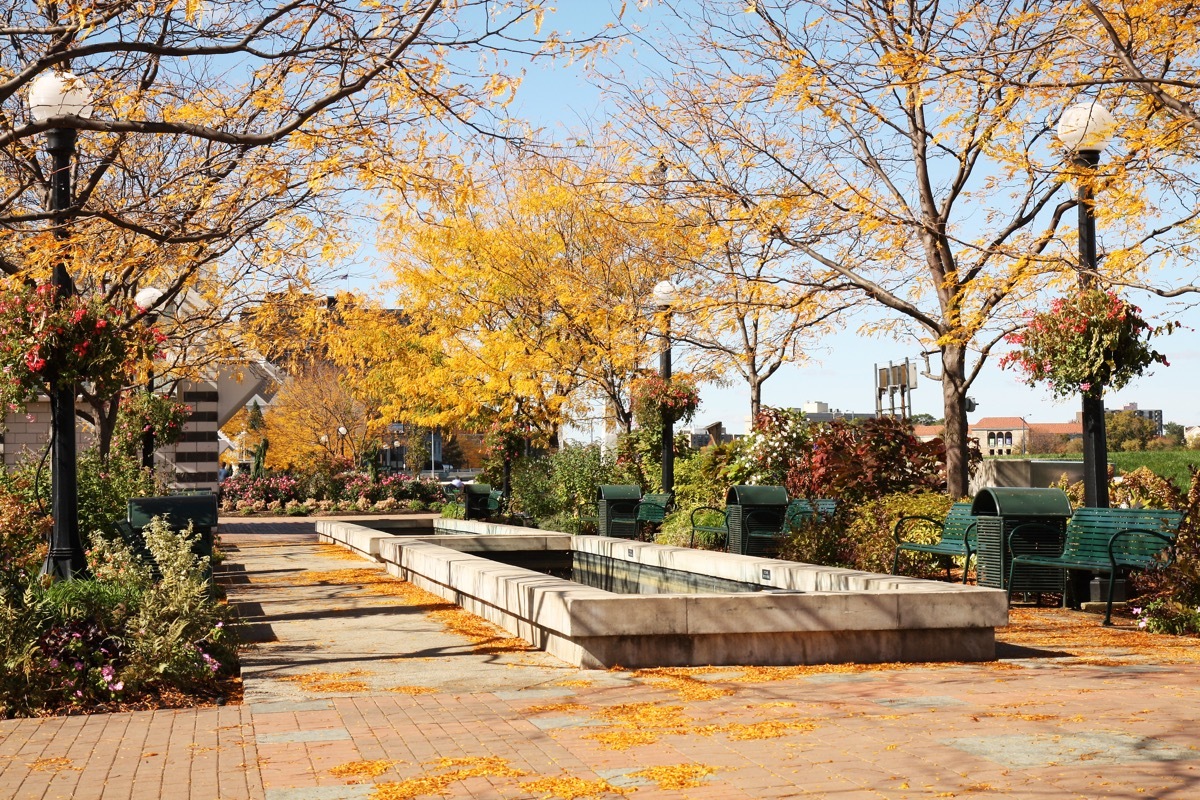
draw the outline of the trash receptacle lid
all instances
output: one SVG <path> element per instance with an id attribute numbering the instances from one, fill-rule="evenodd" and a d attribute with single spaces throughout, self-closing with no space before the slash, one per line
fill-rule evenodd
<path id="1" fill-rule="evenodd" d="M 1066 518 L 1071 516 L 1073 512 L 1069 499 L 1062 490 L 1054 488 L 991 487 L 980 490 L 972 503 L 971 512 L 973 516 L 1009 516 L 1013 517 L 1030 516 L 1044 517 L 1049 516 Z"/>
<path id="2" fill-rule="evenodd" d="M 783 486 L 735 485 L 729 489 L 726 499 L 726 505 L 744 505 L 767 506 L 779 505 L 786 506 L 789 502 L 786 490 Z"/>
<path id="3" fill-rule="evenodd" d="M 636 485 L 602 485 L 598 487 L 597 500 L 640 500 L 642 495 L 641 488 Z"/>
<path id="4" fill-rule="evenodd" d="M 491 484 L 477 483 L 469 483 L 463 485 L 462 490 L 468 495 L 481 495 L 485 496 L 489 495 L 492 490 Z"/>

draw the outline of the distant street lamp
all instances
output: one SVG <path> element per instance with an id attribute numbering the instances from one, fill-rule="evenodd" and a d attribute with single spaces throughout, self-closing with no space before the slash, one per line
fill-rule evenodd
<path id="1" fill-rule="evenodd" d="M 652 295 L 654 305 L 663 316 L 662 345 L 660 353 L 660 374 L 665 385 L 669 386 L 672 375 L 671 324 L 672 309 L 678 298 L 678 293 L 674 283 L 664 279 L 655 285 Z M 674 472 L 673 421 L 664 413 L 662 423 L 661 481 L 663 493 L 673 494 Z"/>
<path id="2" fill-rule="evenodd" d="M 339 456 L 343 458 L 345 457 L 345 438 L 348 433 L 348 429 L 344 426 L 339 426 L 337 430 L 339 441 Z"/>
<path id="3" fill-rule="evenodd" d="M 1093 183 L 1091 179 L 1100 161 L 1100 154 L 1111 139 L 1116 123 L 1111 114 L 1098 102 L 1075 104 L 1064 112 L 1058 124 L 1057 137 L 1073 154 L 1072 163 L 1079 173 L 1077 182 L 1079 247 L 1078 284 L 1083 291 L 1096 286 L 1097 254 Z M 1094 385 L 1082 393 L 1082 410 L 1085 505 L 1089 507 L 1108 507 L 1107 450 L 1103 385 Z"/>
<path id="4" fill-rule="evenodd" d="M 158 313 L 152 310 L 162 298 L 163 292 L 155 287 L 146 287 L 137 292 L 134 298 L 136 306 L 144 311 L 148 325 L 153 325 L 157 319 Z M 152 426 L 147 426 L 147 430 L 143 431 L 142 444 L 142 467 L 154 469 L 155 436 Z M 155 377 L 152 363 L 148 369 L 146 390 L 148 394 L 153 395 Z"/>
<path id="5" fill-rule="evenodd" d="M 53 523 L 49 551 L 41 573 L 56 579 L 68 580 L 87 575 L 87 566 L 78 529 L 78 493 L 75 432 L 75 395 L 78 387 L 55 377 L 50 393 L 52 454 L 51 462 Z M 91 93 L 81 79 L 68 72 L 46 72 L 32 82 L 28 96 L 31 117 L 38 123 L 54 122 L 64 124 L 92 116 Z M 47 130 L 47 149 L 52 161 L 49 203 L 56 238 L 66 238 L 67 211 L 72 207 L 71 164 L 78 132 L 72 127 L 55 127 Z M 74 293 L 74 285 L 64 263 L 54 265 L 52 279 L 60 303 Z"/>

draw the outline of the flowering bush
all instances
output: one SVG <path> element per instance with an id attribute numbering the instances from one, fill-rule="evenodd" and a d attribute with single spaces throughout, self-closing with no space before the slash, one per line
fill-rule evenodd
<path id="1" fill-rule="evenodd" d="M 668 382 L 658 375 L 648 374 L 637 379 L 631 386 L 631 409 L 635 420 L 640 426 L 649 427 L 689 420 L 693 417 L 698 407 L 700 399 L 694 378 L 687 375 L 674 375 Z"/>
<path id="2" fill-rule="evenodd" d="M 755 428 L 745 439 L 742 448 L 726 471 L 732 483 L 784 485 L 792 497 L 835 498 L 849 502 L 910 490 L 939 490 L 946 485 L 941 461 L 945 449 L 939 442 L 923 443 L 917 440 L 909 424 L 892 418 L 875 418 L 851 422 L 842 418 L 820 423 L 809 422 L 801 412 L 767 408 L 757 418 Z"/>
<path id="3" fill-rule="evenodd" d="M 124 397 L 121 402 L 113 436 L 113 447 L 131 455 L 140 451 L 143 436 L 147 433 L 153 434 L 156 447 L 168 446 L 177 442 L 183 433 L 183 428 L 191 411 L 189 406 L 173 398 L 148 392 L 135 392 Z"/>
<path id="4" fill-rule="evenodd" d="M 1005 341 L 1018 347 L 1000 359 L 1001 368 L 1014 367 L 1023 373 L 1028 384 L 1047 383 L 1055 397 L 1066 397 L 1077 393 L 1098 392 L 1103 388 L 1120 389 L 1142 374 L 1155 362 L 1169 367 L 1166 357 L 1149 346 L 1151 337 L 1172 332 L 1178 323 L 1167 323 L 1155 329 L 1141 317 L 1139 308 L 1123 300 L 1114 293 L 1091 290 L 1053 300 L 1048 312 L 1031 315 L 1025 329 L 1009 335 Z"/>
<path id="5" fill-rule="evenodd" d="M 250 504 L 257 502 L 266 503 L 277 501 L 284 503 L 305 499 L 301 485 L 297 479 L 287 475 L 279 475 L 264 477 L 253 477 L 247 472 L 227 478 L 222 484 L 223 502 L 235 507 L 242 502 Z"/>
<path id="6" fill-rule="evenodd" d="M 330 511 L 339 508 L 369 509 L 386 500 L 392 501 L 390 508 L 405 507 L 406 503 L 414 501 L 429 503 L 441 498 L 441 486 L 437 481 L 416 479 L 400 474 L 384 476 L 374 483 L 366 473 L 348 471 L 334 474 L 319 472 L 309 476 L 276 475 L 256 478 L 246 473 L 227 478 L 222 485 L 222 506 L 225 510 L 246 512 L 275 511 L 297 514 L 313 510 Z"/>
<path id="7" fill-rule="evenodd" d="M 755 421 L 754 429 L 746 436 L 734 460 L 728 468 L 730 483 L 737 484 L 783 485 L 794 461 L 811 450 L 812 429 L 803 412 L 776 408 L 764 408 Z"/>
<path id="8" fill-rule="evenodd" d="M 1194 607 L 1174 600 L 1162 598 L 1150 601 L 1145 607 L 1133 607 L 1132 612 L 1137 620 L 1138 627 L 1153 633 L 1161 633 L 1179 635 L 1200 634 L 1200 606 Z"/>
<path id="9" fill-rule="evenodd" d="M 59 300 L 55 286 L 44 284 L 35 287 L 11 281 L 0 287 L 0 371 L 4 378 L 0 383 L 0 406 L 19 410 L 29 401 L 46 392 L 52 382 L 63 382 L 72 385 L 91 381 L 98 396 L 107 396 L 119 390 L 137 358 L 151 350 L 157 333 L 144 326 L 122 327 L 121 311 L 94 300 L 90 301 L 74 296 Z"/>
<path id="10" fill-rule="evenodd" d="M 94 579 L 44 584 L 33 574 L 20 586 L 0 586 L 0 717 L 112 709 L 117 705 L 146 705 L 177 704 L 180 691 L 194 697 L 212 697 L 222 693 L 221 680 L 237 671 L 236 653 L 228 640 L 228 607 L 211 597 L 208 579 L 208 557 L 195 554 L 196 533 L 174 531 L 161 519 L 156 519 L 143 531 L 147 556 L 139 556 L 125 541 L 93 535 L 87 557 Z"/>

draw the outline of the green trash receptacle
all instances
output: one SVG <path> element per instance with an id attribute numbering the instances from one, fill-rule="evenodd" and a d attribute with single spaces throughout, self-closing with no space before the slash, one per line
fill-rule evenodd
<path id="1" fill-rule="evenodd" d="M 634 485 L 600 485 L 597 490 L 597 508 L 598 530 L 603 535 L 612 537 L 632 539 L 637 535 L 636 508 L 642 497 L 641 487 Z"/>
<path id="2" fill-rule="evenodd" d="M 484 519 L 490 516 L 489 502 L 492 489 L 490 484 L 477 483 L 463 484 L 461 496 L 465 511 L 464 518 L 469 520 L 476 519 Z"/>
<path id="3" fill-rule="evenodd" d="M 1017 554 L 1060 554 L 1064 544 L 1066 523 L 1073 512 L 1068 498 L 1062 490 L 1051 488 L 989 487 L 981 490 L 973 500 L 971 512 L 976 519 L 978 586 L 1007 589 L 1011 554 L 1008 545 L 1009 535 L 1018 525 L 1036 522 L 1040 527 L 1027 536 L 1022 536 Z M 1060 593 L 1064 591 L 1065 574 L 1063 569 L 1043 567 L 1022 567 L 1014 577 L 1012 591 L 1020 593 Z"/>
<path id="4" fill-rule="evenodd" d="M 780 535 L 783 531 L 789 501 L 785 487 L 778 486 L 735 485 L 728 490 L 726 500 L 728 535 L 728 552 L 746 555 L 773 557 L 778 553 Z"/>

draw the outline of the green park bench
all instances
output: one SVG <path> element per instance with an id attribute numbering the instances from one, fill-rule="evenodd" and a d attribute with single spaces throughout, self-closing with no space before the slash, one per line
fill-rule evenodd
<path id="1" fill-rule="evenodd" d="M 139 555 L 150 557 L 145 545 L 143 530 L 154 517 L 163 517 L 172 530 L 183 531 L 190 526 L 199 536 L 193 548 L 195 554 L 211 558 L 213 554 L 215 534 L 218 522 L 218 508 L 216 496 L 212 492 L 163 496 L 130 498 L 127 503 L 127 519 L 117 525 L 120 533 Z"/>
<path id="2" fill-rule="evenodd" d="M 964 558 L 963 583 L 966 584 L 971 560 L 977 550 L 976 519 L 971 515 L 972 502 L 954 503 L 945 520 L 920 515 L 910 515 L 901 517 L 894 526 L 893 537 L 896 542 L 892 574 L 898 574 L 900 555 L 902 551 L 925 553 L 944 557 L 948 580 L 950 576 L 951 556 Z M 904 540 L 914 527 L 932 527 L 938 531 L 939 539 L 933 544 Z"/>
<path id="3" fill-rule="evenodd" d="M 1154 509 L 1080 508 L 1067 521 L 1064 543 L 1060 552 L 1037 552 L 1035 534 L 1045 526 L 1035 522 L 1018 525 L 1009 534 L 1007 544 L 1013 554 L 1010 564 L 1008 592 L 1011 601 L 1013 577 L 1021 567 L 1047 567 L 1089 571 L 1109 575 L 1106 613 L 1103 625 L 1110 625 L 1116 579 L 1134 570 L 1162 569 L 1171 565 L 1175 557 L 1175 537 L 1183 516 L 1181 512 Z M 1014 541 L 1023 544 L 1017 551 L 1013 549 Z"/>
<path id="4" fill-rule="evenodd" d="M 695 546 L 698 533 L 704 538 L 709 538 L 716 547 L 724 548 L 728 539 L 728 517 L 725 509 L 709 506 L 704 506 L 693 509 L 690 515 L 691 532 L 689 547 Z M 698 519 L 697 514 L 703 515 Z"/>
<path id="5" fill-rule="evenodd" d="M 836 513 L 837 501 L 832 499 L 819 499 L 812 501 L 802 498 L 796 498 L 789 502 L 785 517 L 784 530 L 790 530 L 805 521 L 819 517 L 827 519 L 831 517 Z"/>
<path id="6" fill-rule="evenodd" d="M 802 498 L 790 500 L 780 522 L 776 525 L 770 515 L 751 511 L 752 519 L 760 518 L 769 523 L 770 531 L 756 530 L 755 537 L 781 535 L 793 529 L 805 521 L 819 517 L 826 518 L 832 517 L 836 511 L 837 500 L 821 499 L 812 501 Z M 690 516 L 691 532 L 689 546 L 694 547 L 698 535 L 712 539 L 715 544 L 724 547 L 728 541 L 728 510 L 704 505 L 693 510 Z"/>
<path id="7" fill-rule="evenodd" d="M 640 540 L 644 538 L 646 528 L 653 524 L 661 525 L 671 507 L 672 496 L 668 493 L 652 493 L 644 495 L 630 507 L 613 506 L 608 515 L 606 535 L 621 538 L 634 538 Z M 629 532 L 629 537 L 624 533 Z"/>

